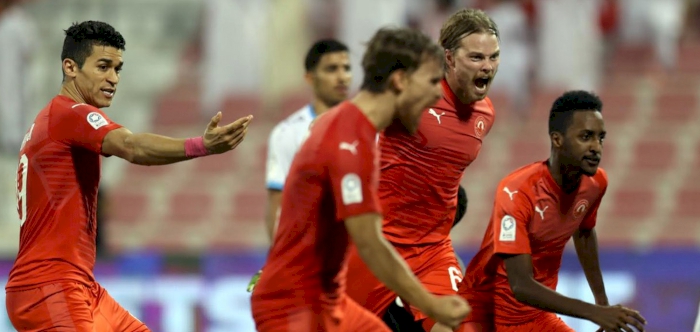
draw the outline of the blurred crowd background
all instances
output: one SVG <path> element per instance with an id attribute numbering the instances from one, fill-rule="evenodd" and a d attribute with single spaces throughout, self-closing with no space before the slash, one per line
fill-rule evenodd
<path id="1" fill-rule="evenodd" d="M 554 98 L 568 88 L 589 90 L 601 95 L 608 134 L 602 161 L 611 181 L 599 215 L 598 236 L 601 242 L 601 259 L 610 298 L 639 309 L 649 320 L 649 331 L 691 331 L 700 299 L 700 176 L 696 172 L 700 167 L 700 1 L 689 0 L 213 0 L 0 0 L 0 281 L 5 280 L 17 249 L 19 228 L 15 198 L 17 155 L 21 140 L 36 114 L 61 89 L 60 55 L 64 30 L 76 21 L 101 20 L 112 24 L 126 39 L 125 63 L 114 104 L 106 110 L 112 118 L 135 132 L 147 131 L 182 137 L 200 135 L 210 117 L 220 110 L 226 122 L 251 113 L 255 118 L 245 142 L 232 153 L 164 167 L 141 167 L 111 157 L 104 162 L 99 219 L 98 277 L 113 296 L 156 331 L 253 331 L 245 286 L 251 274 L 261 267 L 269 244 L 264 229 L 266 143 L 272 126 L 310 101 L 311 90 L 303 80 L 303 58 L 309 46 L 318 38 L 335 37 L 351 48 L 354 90 L 361 80 L 360 60 L 365 43 L 378 28 L 386 25 L 413 26 L 437 39 L 442 22 L 453 12 L 468 5 L 486 10 L 499 25 L 501 36 L 501 64 L 490 94 L 497 110 L 495 126 L 484 142 L 480 157 L 467 169 L 463 182 L 470 200 L 465 220 L 453 231 L 453 241 L 467 262 L 482 239 L 499 179 L 519 166 L 548 157 L 547 115 Z M 584 299 L 591 297 L 574 255 L 565 255 L 559 291 Z M 590 325 L 571 319 L 567 320 L 577 331 L 594 330 Z M 0 309 L 0 332 L 13 330 Z"/>

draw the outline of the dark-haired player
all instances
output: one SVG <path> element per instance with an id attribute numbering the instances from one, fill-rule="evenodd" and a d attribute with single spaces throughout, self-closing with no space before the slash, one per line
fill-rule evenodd
<path id="1" fill-rule="evenodd" d="M 473 311 L 460 331 L 538 332 L 574 332 L 555 314 L 561 314 L 586 319 L 599 325 L 606 331 L 632 331 L 631 325 L 643 332 L 645 322 L 638 312 L 618 305 L 609 306 L 598 258 L 597 239 L 595 229 L 598 208 L 608 185 L 608 180 L 605 171 L 599 167 L 606 133 L 602 116 L 602 103 L 598 97 L 585 91 L 568 91 L 553 103 L 549 120 L 549 132 L 551 143 L 550 159 L 519 168 L 504 178 L 497 187 L 493 212 L 480 249 L 467 268 L 460 291 L 473 307 Z M 591 304 L 563 296 L 555 291 L 564 248 L 571 237 L 587 279 L 597 304 Z"/>
<path id="2" fill-rule="evenodd" d="M 271 241 L 273 239 L 281 197 L 281 193 L 294 156 L 299 149 L 308 132 L 309 126 L 315 118 L 346 99 L 352 78 L 350 67 L 349 51 L 346 45 L 336 40 L 330 39 L 325 39 L 315 42 L 308 51 L 305 60 L 305 79 L 312 88 L 313 92 L 313 100 L 275 126 L 270 135 L 268 143 L 268 153 L 266 165 L 266 185 L 268 193 L 268 202 L 265 219 L 267 231 Z"/>
<path id="3" fill-rule="evenodd" d="M 148 331 L 147 327 L 121 307 L 95 280 L 93 269 L 95 262 L 96 206 L 102 156 L 116 156 L 138 165 L 164 165 L 233 149 L 244 139 L 251 116 L 247 116 L 220 128 L 221 113 L 213 117 L 202 136 L 188 139 L 176 139 L 147 133 L 135 134 L 110 120 L 99 108 L 109 107 L 117 90 L 123 64 L 122 53 L 125 49 L 125 42 L 121 34 L 108 24 L 94 20 L 72 25 L 66 32 L 61 56 L 64 79 L 60 92 L 38 115 L 26 134 L 21 147 L 17 172 L 17 200 L 20 226 L 20 248 L 6 287 L 6 307 L 13 326 L 19 331 Z"/>
<path id="4" fill-rule="evenodd" d="M 342 103 L 315 122 L 308 137 L 293 160 L 282 196 L 279 225 L 263 272 L 252 294 L 252 312 L 259 332 L 324 331 L 390 331 L 379 318 L 363 308 L 345 294 L 347 254 L 351 240 L 359 249 L 359 255 L 379 280 L 436 320 L 448 326 L 456 327 L 454 320 L 467 315 L 469 306 L 461 298 L 453 296 L 439 297 L 428 293 L 381 232 L 381 217 L 377 193 L 379 170 L 377 163 L 376 134 L 397 120 L 410 132 L 415 132 L 425 107 L 435 102 L 441 95 L 440 79 L 443 73 L 442 50 L 419 31 L 407 29 L 381 29 L 372 38 L 363 57 L 364 80 L 359 93 L 351 100 Z"/>

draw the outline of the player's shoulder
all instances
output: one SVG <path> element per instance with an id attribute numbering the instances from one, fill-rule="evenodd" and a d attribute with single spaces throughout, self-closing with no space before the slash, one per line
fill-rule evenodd
<path id="1" fill-rule="evenodd" d="M 518 190 L 524 192 L 530 192 L 529 188 L 532 188 L 540 178 L 544 168 L 546 171 L 546 162 L 540 161 L 523 166 L 511 172 L 502 179 L 499 184 L 499 188 L 503 188 L 507 187 L 511 190 Z"/>
<path id="2" fill-rule="evenodd" d="M 608 183 L 608 178 L 607 173 L 602 167 L 598 167 L 598 168 L 595 174 L 591 177 L 590 177 L 594 184 L 603 190 L 607 189 Z"/>
<path id="3" fill-rule="evenodd" d="M 278 123 L 274 126 L 271 135 L 283 135 L 286 133 L 293 135 L 299 135 L 307 130 L 314 118 L 315 114 L 311 106 L 307 104 L 290 115 Z"/>

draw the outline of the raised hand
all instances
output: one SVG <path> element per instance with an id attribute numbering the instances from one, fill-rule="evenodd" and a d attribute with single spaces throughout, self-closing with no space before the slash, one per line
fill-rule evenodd
<path id="1" fill-rule="evenodd" d="M 227 125 L 220 127 L 218 125 L 223 115 L 219 111 L 211 120 L 207 127 L 203 136 L 203 142 L 208 152 L 212 154 L 220 154 L 231 150 L 238 146 L 243 140 L 247 132 L 249 124 L 253 117 L 252 115 L 245 116 Z"/>

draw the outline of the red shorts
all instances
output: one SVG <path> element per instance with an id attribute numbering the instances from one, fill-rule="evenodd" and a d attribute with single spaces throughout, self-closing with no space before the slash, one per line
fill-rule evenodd
<path id="1" fill-rule="evenodd" d="M 405 260 L 414 273 L 426 288 L 432 293 L 438 295 L 452 295 L 457 294 L 457 288 L 462 279 L 462 274 L 452 246 L 451 240 L 447 239 L 437 244 L 427 245 L 394 245 L 396 249 Z M 347 275 L 347 294 L 358 303 L 379 317 L 383 316 L 391 303 L 397 299 L 397 295 L 382 284 L 365 265 L 354 246 L 351 245 Z M 421 321 L 426 331 L 430 331 L 435 322 L 417 309 L 409 306 L 410 310 L 417 321 Z"/>
<path id="2" fill-rule="evenodd" d="M 25 290 L 11 291 L 6 291 L 6 306 L 9 318 L 14 328 L 20 332 L 41 331 L 91 332 L 96 331 L 135 332 L 150 331 L 146 326 L 118 304 L 97 282 L 90 287 L 76 282 L 59 282 Z"/>
<path id="3" fill-rule="evenodd" d="M 275 308 L 271 308 L 267 311 L 261 310 L 254 310 L 254 312 L 265 312 L 265 318 L 254 315 L 256 326 L 258 332 L 370 332 L 392 332 L 378 317 L 371 313 L 349 298 L 346 298 L 339 303 L 341 315 L 337 316 L 327 310 L 315 310 L 311 307 L 297 308 L 277 314 L 269 312 L 274 312 Z"/>

